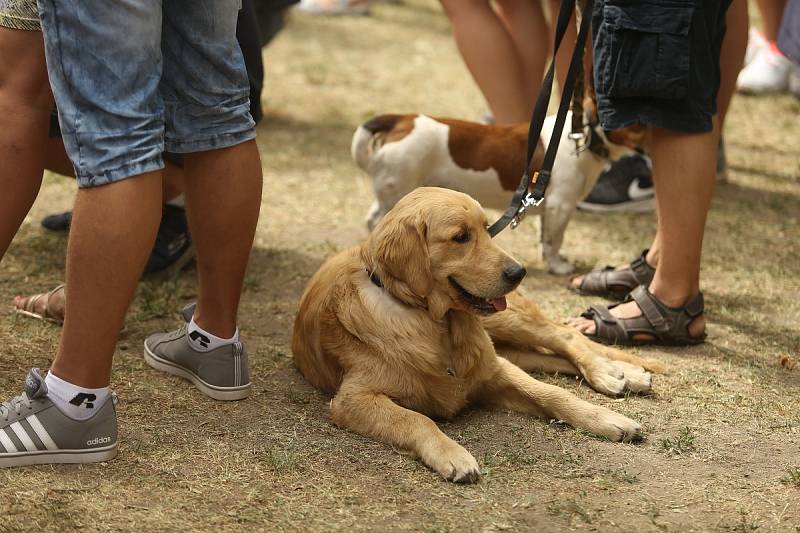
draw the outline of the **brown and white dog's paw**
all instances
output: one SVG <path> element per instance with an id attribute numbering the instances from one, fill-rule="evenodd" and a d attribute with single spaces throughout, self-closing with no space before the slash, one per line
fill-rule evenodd
<path id="1" fill-rule="evenodd" d="M 431 468 L 437 472 L 448 481 L 459 483 L 474 483 L 479 480 L 481 473 L 479 464 L 473 456 L 464 448 L 455 442 L 450 441 L 442 443 L 433 450 L 427 457 L 423 457 L 423 461 Z"/>
<path id="2" fill-rule="evenodd" d="M 628 391 L 635 393 L 646 393 L 650 391 L 652 382 L 652 377 L 650 373 L 638 366 L 621 361 L 614 361 L 601 358 L 594 358 L 590 367 L 581 369 L 584 377 L 593 389 L 609 396 L 619 396 Z"/>

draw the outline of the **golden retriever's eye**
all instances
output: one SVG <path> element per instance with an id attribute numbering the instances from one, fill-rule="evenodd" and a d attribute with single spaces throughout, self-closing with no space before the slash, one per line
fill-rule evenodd
<path id="1" fill-rule="evenodd" d="M 469 241 L 470 239 L 470 234 L 467 230 L 456 235 L 452 240 L 459 243 L 465 243 Z"/>

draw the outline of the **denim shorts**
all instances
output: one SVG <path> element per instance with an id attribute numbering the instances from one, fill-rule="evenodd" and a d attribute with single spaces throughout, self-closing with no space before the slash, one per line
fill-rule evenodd
<path id="1" fill-rule="evenodd" d="M 720 82 L 719 58 L 725 30 L 725 15 L 731 0 L 599 0 L 595 3 L 593 17 L 594 63 L 594 78 L 600 122 L 605 129 L 612 130 L 639 123 L 686 133 L 706 132 L 712 130 L 712 117 L 716 112 L 716 100 Z"/>
<path id="2" fill-rule="evenodd" d="M 249 112 L 249 83 L 242 54 L 236 39 L 237 16 L 242 0 L 38 0 L 50 80 L 58 109 L 65 148 L 73 163 L 79 187 L 99 186 L 163 168 L 163 152 L 188 153 L 230 147 L 255 138 L 254 122 Z"/>

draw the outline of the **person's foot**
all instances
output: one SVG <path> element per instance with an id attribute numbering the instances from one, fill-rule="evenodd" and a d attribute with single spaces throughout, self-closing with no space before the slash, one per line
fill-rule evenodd
<path id="1" fill-rule="evenodd" d="M 62 232 L 67 231 L 70 229 L 72 217 L 72 210 L 60 213 L 56 213 L 46 216 L 42 219 L 41 224 L 45 229 L 56 232 Z"/>
<path id="2" fill-rule="evenodd" d="M 625 320 L 637 318 L 643 316 L 642 310 L 639 305 L 633 298 L 625 302 L 609 307 L 608 312 L 612 317 Z M 576 329 L 583 334 L 590 337 L 597 334 L 597 328 L 595 320 L 584 316 L 568 319 L 566 323 Z M 695 317 L 687 325 L 688 336 L 692 338 L 701 339 L 704 337 L 705 329 L 705 320 L 702 313 Z M 646 343 L 657 340 L 656 334 L 648 333 L 633 333 L 630 340 L 637 342 Z M 672 309 L 678 309 L 686 304 L 686 298 L 682 298 L 671 302 L 665 302 L 667 305 L 676 304 Z"/>
<path id="3" fill-rule="evenodd" d="M 370 0 L 301 0 L 295 9 L 302 12 L 318 15 L 365 15 L 369 14 Z"/>
<path id="4" fill-rule="evenodd" d="M 773 43 L 768 43 L 759 49 L 752 62 L 740 71 L 737 80 L 737 90 L 744 93 L 753 94 L 763 94 L 787 91 L 790 71 L 792 64 L 777 48 Z"/>
<path id="5" fill-rule="evenodd" d="M 165 204 L 163 208 L 162 217 L 154 246 L 144 271 L 144 275 L 180 270 L 192 261 L 194 257 L 194 247 L 189 232 L 185 209 L 181 207 Z"/>
<path id="6" fill-rule="evenodd" d="M 39 464 L 62 463 L 91 463 L 108 461 L 117 455 L 117 424 L 115 408 L 116 398 L 112 395 L 90 419 L 80 421 L 70 418 L 61 411 L 48 396 L 47 387 L 38 369 L 32 369 L 26 378 L 24 394 L 0 404 L 0 467 L 12 467 Z"/>
<path id="7" fill-rule="evenodd" d="M 65 292 L 63 284 L 46 293 L 41 293 L 30 296 L 16 296 L 14 299 L 14 305 L 17 312 L 31 317 L 54 322 L 59 324 L 63 324 L 65 313 Z"/>
<path id="8" fill-rule="evenodd" d="M 768 42 L 760 31 L 754 28 L 750 28 L 748 34 L 748 39 L 744 61 L 744 66 L 748 65 L 755 59 L 762 48 L 766 46 Z"/>
<path id="9" fill-rule="evenodd" d="M 646 156 L 637 154 L 624 157 L 610 164 L 601 174 L 592 190 L 586 198 L 577 204 L 578 209 L 593 212 L 607 212 L 622 211 L 641 212 L 653 210 L 655 206 L 655 194 L 652 179 L 652 172 L 650 163 Z"/>
<path id="10" fill-rule="evenodd" d="M 151 367 L 186 379 L 192 382 L 199 391 L 216 400 L 240 400 L 248 397 L 251 387 L 247 352 L 241 342 L 230 343 L 205 352 L 195 350 L 191 345 L 188 332 L 188 324 L 184 325 L 174 332 L 154 334 L 147 338 L 144 344 L 144 359 Z M 197 335 L 202 343 L 202 335 Z"/>

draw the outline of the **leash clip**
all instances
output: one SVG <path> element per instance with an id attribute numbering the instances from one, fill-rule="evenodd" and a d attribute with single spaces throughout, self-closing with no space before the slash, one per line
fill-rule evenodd
<path id="1" fill-rule="evenodd" d="M 526 211 L 530 206 L 537 207 L 544 201 L 544 197 L 537 200 L 529 190 L 523 199 L 517 213 L 513 218 L 510 224 L 512 229 L 516 229 L 524 218 L 526 214 Z"/>
<path id="2" fill-rule="evenodd" d="M 575 143 L 575 154 L 580 153 L 584 151 L 588 148 L 587 135 L 583 132 L 573 132 L 568 133 L 568 138 Z"/>

